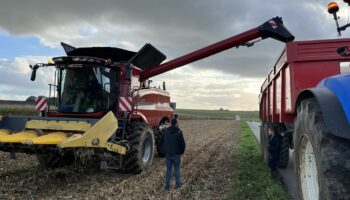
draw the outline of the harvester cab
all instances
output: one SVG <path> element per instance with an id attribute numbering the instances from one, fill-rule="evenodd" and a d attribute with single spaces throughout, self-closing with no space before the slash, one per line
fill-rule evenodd
<path id="1" fill-rule="evenodd" d="M 257 27 L 177 58 L 161 64 L 166 59 L 165 55 L 148 43 L 138 53 L 118 48 L 102 47 L 78 48 L 62 43 L 66 56 L 53 58 L 51 63 L 43 64 L 37 64 L 31 67 L 33 71 L 30 79 L 35 80 L 37 70 L 41 67 L 56 67 L 55 83 L 50 85 L 49 100 L 49 109 L 44 116 L 29 117 L 11 116 L 4 117 L 0 122 L 0 150 L 10 152 L 21 152 L 37 155 L 40 162 L 49 167 L 57 167 L 71 162 L 79 156 L 81 152 L 90 151 L 89 155 L 95 156 L 101 159 L 101 167 L 105 168 L 111 166 L 129 172 L 141 172 L 151 166 L 155 148 L 160 156 L 160 142 L 164 131 L 173 117 L 175 105 L 170 102 L 170 94 L 165 89 L 165 83 L 162 88 L 151 87 L 149 78 L 215 54 L 233 47 L 244 46 L 250 46 L 257 39 L 272 38 L 285 43 L 293 40 L 294 36 L 285 28 L 280 17 L 275 17 Z"/>
<path id="2" fill-rule="evenodd" d="M 117 115 L 126 110 L 133 110 L 137 105 L 130 107 L 127 103 L 120 105 L 118 99 L 123 98 L 134 97 L 133 92 L 137 91 L 141 88 L 150 88 L 150 80 L 142 84 L 138 81 L 141 71 L 160 64 L 167 57 L 150 44 L 147 44 L 136 53 L 122 49 L 106 47 L 76 48 L 61 42 L 68 56 L 54 58 L 47 64 L 40 63 L 33 66 L 31 80 L 34 81 L 36 76 L 36 72 L 39 67 L 49 67 L 53 66 L 56 68 L 55 79 L 56 83 L 50 85 L 49 99 L 53 99 L 53 105 L 49 104 L 47 116 L 62 116 L 101 117 L 107 112 L 112 111 Z"/>

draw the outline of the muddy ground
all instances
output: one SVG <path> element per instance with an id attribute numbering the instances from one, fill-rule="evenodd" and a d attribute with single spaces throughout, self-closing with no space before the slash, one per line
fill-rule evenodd
<path id="1" fill-rule="evenodd" d="M 234 170 L 233 159 L 239 140 L 239 123 L 232 120 L 181 120 L 180 126 L 183 130 L 187 146 L 186 151 L 182 159 L 181 173 L 183 185 L 179 190 L 174 191 L 174 182 L 172 182 L 172 188 L 171 192 L 164 192 L 165 160 L 156 156 L 152 167 L 148 170 L 140 174 L 135 175 L 129 174 L 124 174 L 114 171 L 101 171 L 98 169 L 89 167 L 89 164 L 85 165 L 79 164 L 59 169 L 51 170 L 47 170 L 40 167 L 35 156 L 18 154 L 16 160 L 10 160 L 8 153 L 0 153 L 0 199 L 221 199 L 226 196 L 227 192 L 232 189 L 230 183 L 230 179 Z"/>

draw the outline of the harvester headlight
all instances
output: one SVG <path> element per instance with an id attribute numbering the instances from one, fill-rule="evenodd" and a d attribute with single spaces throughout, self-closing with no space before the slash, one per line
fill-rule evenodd
<path id="1" fill-rule="evenodd" d="M 339 7 L 337 3 L 335 2 L 330 2 L 327 7 L 328 8 L 328 12 L 331 14 L 333 14 L 339 11 Z"/>
<path id="2" fill-rule="evenodd" d="M 53 63 L 54 65 L 54 61 L 51 59 L 49 59 L 48 62 L 48 64 L 52 65 Z"/>

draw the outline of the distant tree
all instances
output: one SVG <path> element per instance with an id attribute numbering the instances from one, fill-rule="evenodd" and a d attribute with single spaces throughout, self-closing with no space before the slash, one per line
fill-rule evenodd
<path id="1" fill-rule="evenodd" d="M 221 108 L 218 110 L 222 111 L 225 109 Z"/>
<path id="2" fill-rule="evenodd" d="M 35 96 L 32 96 L 28 97 L 25 101 L 25 102 L 35 104 L 36 100 L 36 97 Z"/>

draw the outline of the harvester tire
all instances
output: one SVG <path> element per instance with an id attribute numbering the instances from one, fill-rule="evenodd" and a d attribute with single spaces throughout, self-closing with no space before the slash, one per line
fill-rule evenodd
<path id="1" fill-rule="evenodd" d="M 157 134 L 155 135 L 155 139 L 157 151 L 158 156 L 161 157 L 165 157 L 165 154 L 161 152 L 161 141 L 164 135 L 165 130 L 169 127 L 169 123 L 164 123 L 160 125 L 157 129 Z"/>
<path id="2" fill-rule="evenodd" d="M 51 169 L 54 168 L 58 168 L 63 167 L 69 165 L 71 165 L 75 160 L 74 154 L 69 154 L 61 155 L 57 152 L 47 152 L 49 153 L 37 154 L 36 155 L 38 160 L 41 166 Z"/>
<path id="3" fill-rule="evenodd" d="M 123 170 L 128 173 L 139 173 L 149 168 L 152 164 L 153 159 L 154 155 L 154 136 L 153 132 L 146 123 L 142 122 L 133 122 L 128 126 L 126 138 L 129 142 L 130 148 L 124 157 L 123 166 Z"/>
<path id="4" fill-rule="evenodd" d="M 267 128 L 267 122 L 263 122 L 260 127 L 260 143 L 261 157 L 267 165 L 269 157 L 268 149 L 268 145 Z"/>
<path id="5" fill-rule="evenodd" d="M 284 169 L 288 166 L 289 158 L 289 137 L 287 135 L 283 136 L 281 134 L 281 146 L 279 159 L 277 164 L 278 168 Z"/>
<path id="6" fill-rule="evenodd" d="M 308 199 L 319 199 L 323 200 L 340 199 L 350 199 L 350 167 L 348 162 L 350 159 L 350 142 L 346 140 L 334 136 L 326 129 L 323 116 L 320 108 L 315 98 L 310 98 L 302 101 L 300 106 L 298 106 L 298 114 L 295 123 L 295 135 L 294 139 L 295 151 L 295 170 L 297 181 L 297 188 L 299 199 L 303 200 Z"/>

